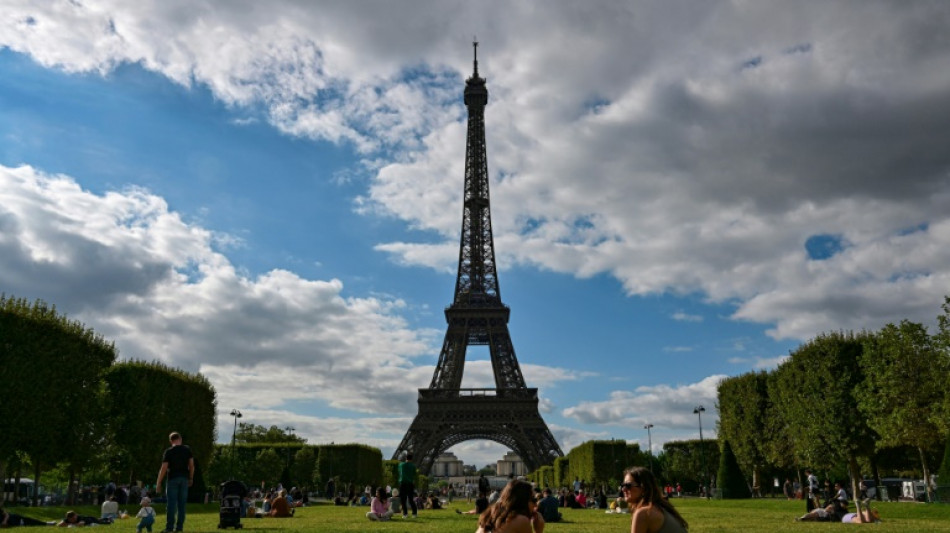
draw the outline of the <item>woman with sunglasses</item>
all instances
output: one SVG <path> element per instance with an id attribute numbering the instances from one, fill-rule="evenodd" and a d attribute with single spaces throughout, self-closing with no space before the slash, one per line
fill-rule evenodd
<path id="1" fill-rule="evenodd" d="M 626 470 L 624 481 L 620 488 L 623 495 L 628 503 L 632 516 L 631 533 L 686 533 L 688 529 L 688 524 L 662 494 L 652 473 L 644 467 L 634 467 Z"/>

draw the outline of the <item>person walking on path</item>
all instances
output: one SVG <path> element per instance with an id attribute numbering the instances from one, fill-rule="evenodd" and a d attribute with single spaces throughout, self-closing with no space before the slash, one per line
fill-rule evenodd
<path id="1" fill-rule="evenodd" d="M 182 443 L 182 436 L 177 432 L 173 432 L 168 436 L 171 446 L 164 452 L 161 466 L 156 483 L 156 492 L 161 493 L 163 479 L 167 479 L 166 484 L 166 496 L 167 500 L 166 517 L 166 526 L 162 533 L 182 532 L 185 520 L 188 489 L 193 483 L 195 469 L 193 456 L 190 448 Z"/>
<path id="2" fill-rule="evenodd" d="M 403 518 L 408 518 L 409 505 L 411 508 L 413 518 L 417 518 L 417 505 L 415 501 L 415 483 L 417 475 L 417 468 L 412 462 L 413 457 L 411 453 L 408 453 L 398 466 L 399 498 L 400 498 L 403 514 Z"/>

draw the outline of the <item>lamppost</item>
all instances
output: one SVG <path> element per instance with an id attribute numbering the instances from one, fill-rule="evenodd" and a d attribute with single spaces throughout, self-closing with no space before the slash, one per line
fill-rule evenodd
<path id="1" fill-rule="evenodd" d="M 705 408 L 701 405 L 695 407 L 693 413 L 698 415 L 700 439 L 701 456 L 702 462 L 704 480 L 703 481 L 705 488 L 705 495 L 708 500 L 709 494 L 710 489 L 708 472 L 706 464 L 704 441 L 703 440 L 702 425 L 701 416 L 702 412 L 705 412 Z"/>
<path id="2" fill-rule="evenodd" d="M 653 459 L 652 448 L 652 442 L 651 429 L 655 426 L 651 423 L 647 423 L 644 427 L 648 433 L 648 440 L 649 462 L 649 468 L 652 474 L 652 463 Z"/>
<path id="3" fill-rule="evenodd" d="M 290 442 L 293 443 L 293 432 L 295 431 L 295 427 L 288 426 L 284 428 L 288 433 L 290 437 Z M 291 449 L 289 445 L 287 448 L 287 464 L 288 474 L 289 476 L 289 471 L 291 459 Z"/>
<path id="4" fill-rule="evenodd" d="M 242 413 L 237 409 L 232 409 L 230 414 L 234 419 L 234 429 L 232 434 L 231 453 L 231 457 L 229 473 L 229 477 L 233 480 L 233 471 L 235 455 L 236 430 L 237 424 L 237 420 L 242 417 Z"/>

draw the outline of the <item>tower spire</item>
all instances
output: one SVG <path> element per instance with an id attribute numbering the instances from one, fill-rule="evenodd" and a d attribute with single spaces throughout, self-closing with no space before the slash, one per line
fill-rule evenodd
<path id="1" fill-rule="evenodd" d="M 473 77 L 478 79 L 478 67 L 477 52 L 478 44 L 477 38 L 473 38 L 473 44 L 474 62 Z"/>

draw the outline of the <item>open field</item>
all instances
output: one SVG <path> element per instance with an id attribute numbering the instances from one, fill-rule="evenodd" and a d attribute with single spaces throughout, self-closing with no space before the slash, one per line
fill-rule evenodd
<path id="1" fill-rule="evenodd" d="M 804 504 L 799 501 L 771 500 L 708 501 L 697 499 L 675 499 L 674 503 L 690 523 L 690 533 L 728 532 L 771 533 L 833 531 L 869 528 L 878 533 L 950 532 L 950 505 L 936 504 L 889 503 L 875 504 L 885 521 L 879 524 L 861 525 L 834 523 L 800 523 L 793 520 L 803 512 Z M 244 529 L 253 532 L 327 532 L 372 532 L 473 533 L 476 528 L 476 516 L 455 514 L 454 509 L 467 510 L 472 506 L 464 501 L 456 501 L 444 510 L 429 511 L 421 510 L 417 520 L 404 520 L 398 517 L 389 522 L 370 522 L 365 517 L 368 507 L 337 507 L 321 503 L 297 510 L 296 516 L 289 519 L 243 519 Z M 545 533 L 573 533 L 628 532 L 630 527 L 629 515 L 606 514 L 599 510 L 567 510 L 562 511 L 566 521 L 547 525 Z M 204 505 L 189 505 L 186 533 L 209 533 L 218 531 L 218 507 L 214 504 Z M 46 520 L 59 519 L 66 511 L 62 507 L 11 508 L 16 512 Z M 97 526 L 97 530 L 113 530 L 117 533 L 134 533 L 136 519 L 130 518 L 108 526 Z M 164 505 L 155 505 L 160 516 L 153 531 L 158 533 L 164 526 Z M 98 507 L 76 507 L 81 514 L 98 515 Z M 125 507 L 132 515 L 137 511 L 137 507 Z"/>

